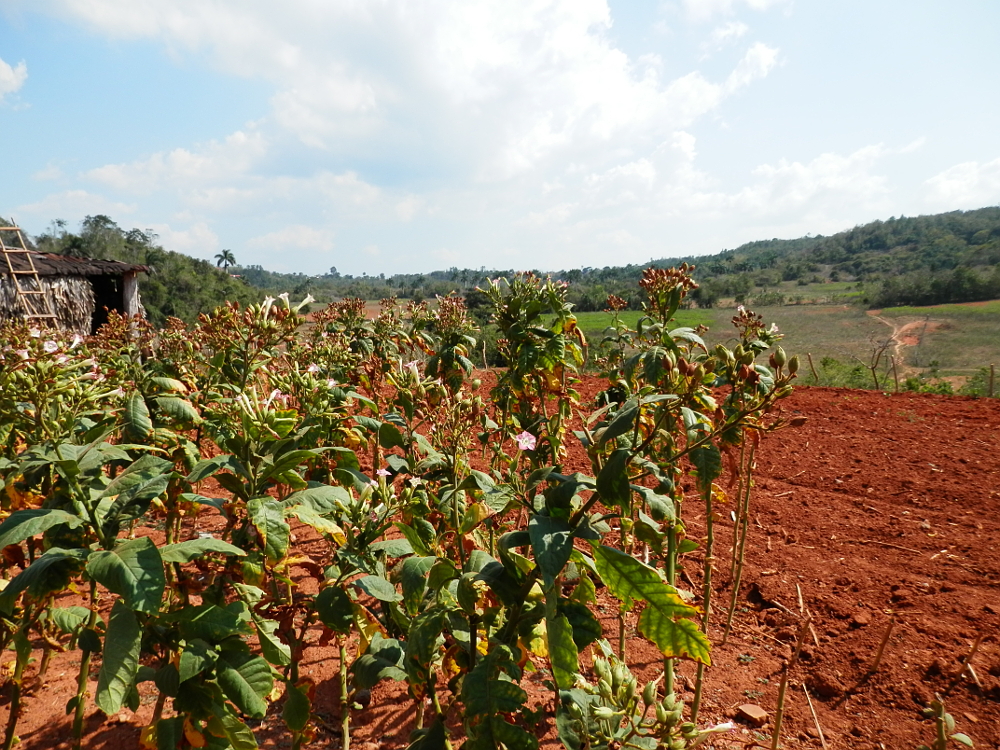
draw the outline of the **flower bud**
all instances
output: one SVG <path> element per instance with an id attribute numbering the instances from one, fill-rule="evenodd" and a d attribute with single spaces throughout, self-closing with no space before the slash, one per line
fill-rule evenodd
<path id="1" fill-rule="evenodd" d="M 655 709 L 656 718 L 658 723 L 664 725 L 668 725 L 668 713 L 662 704 L 656 704 Z"/>
<path id="2" fill-rule="evenodd" d="M 788 361 L 788 369 L 789 373 L 793 375 L 796 374 L 799 368 L 799 359 L 798 355 L 793 355 Z"/>
<path id="3" fill-rule="evenodd" d="M 616 712 L 612 709 L 606 706 L 597 706 L 592 712 L 594 718 L 598 720 L 610 720 L 615 718 Z"/>
<path id="4" fill-rule="evenodd" d="M 773 354 L 774 359 L 778 368 L 784 366 L 787 361 L 787 357 L 786 354 L 781 346 L 777 346 Z"/>
<path id="5" fill-rule="evenodd" d="M 643 688 L 642 698 L 644 706 L 648 706 L 657 702 L 658 694 L 657 696 L 658 687 L 656 681 L 651 681 Z"/>

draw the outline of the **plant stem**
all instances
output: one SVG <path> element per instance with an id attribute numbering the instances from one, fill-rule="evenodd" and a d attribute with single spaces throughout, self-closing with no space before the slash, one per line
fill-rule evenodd
<path id="1" fill-rule="evenodd" d="M 745 560 L 745 547 L 749 529 L 749 512 L 752 482 L 752 475 L 755 458 L 755 446 L 751 446 L 747 460 L 741 464 L 742 471 L 740 487 L 741 494 L 738 520 L 739 530 L 739 539 L 737 545 L 734 537 L 735 564 L 730 604 L 723 636 L 722 643 L 726 642 L 730 633 L 741 584 Z M 734 527 L 734 536 L 736 531 Z"/>
<path id="2" fill-rule="evenodd" d="M 78 677 L 75 712 L 73 725 L 74 749 L 81 750 L 83 729 L 85 714 L 87 687 L 91 658 L 93 652 L 87 649 L 83 649 Z M 91 581 L 90 598 L 90 614 L 87 627 L 93 629 L 97 616 L 97 608 L 96 595 L 97 585 L 96 581 Z"/>
<path id="3" fill-rule="evenodd" d="M 712 572 L 714 561 L 714 527 L 712 493 L 712 482 L 702 482 L 702 492 L 706 514 L 706 532 L 705 553 L 703 571 L 703 593 L 702 598 L 703 616 L 701 626 L 702 631 L 707 637 L 711 612 L 712 582 Z M 699 662 L 696 678 L 695 692 L 692 707 L 691 723 L 696 723 L 701 702 L 704 680 L 705 667 L 704 663 Z"/>
<path id="4" fill-rule="evenodd" d="M 779 688 L 777 705 L 772 736 L 771 750 L 777 750 L 779 743 L 784 710 L 784 701 L 787 688 L 789 673 L 796 666 L 802 646 L 811 623 L 811 618 L 805 617 L 800 626 L 795 647 L 791 659 L 783 665 L 781 684 Z"/>
<path id="5" fill-rule="evenodd" d="M 339 638 L 339 649 L 340 668 L 339 673 L 340 683 L 341 715 L 341 722 L 342 750 L 349 750 L 350 746 L 350 703 L 348 698 L 347 685 L 348 681 L 347 654 L 346 643 L 344 638 Z"/>

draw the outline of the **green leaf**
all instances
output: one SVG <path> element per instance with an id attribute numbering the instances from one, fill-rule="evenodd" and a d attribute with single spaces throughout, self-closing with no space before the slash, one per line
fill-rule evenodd
<path id="1" fill-rule="evenodd" d="M 254 718 L 263 718 L 267 709 L 267 704 L 264 699 L 273 688 L 273 678 L 271 668 L 262 657 L 240 652 L 223 651 L 216 665 L 217 680 L 227 698 L 231 701 L 244 713 Z"/>
<path id="2" fill-rule="evenodd" d="M 321 621 L 334 632 L 342 634 L 349 634 L 354 624 L 354 605 L 349 595 L 344 590 L 334 586 L 330 586 L 320 591 L 315 600 L 315 609 Z"/>
<path id="3" fill-rule="evenodd" d="M 72 606 L 63 608 L 54 608 L 49 611 L 48 616 L 64 634 L 69 634 L 76 633 L 88 619 L 91 611 L 85 607 L 79 606 Z"/>
<path id="4" fill-rule="evenodd" d="M 372 543 L 368 547 L 369 551 L 378 554 L 383 554 L 389 558 L 399 558 L 414 554 L 413 548 L 410 542 L 406 538 L 400 539 L 387 539 Z"/>
<path id="5" fill-rule="evenodd" d="M 327 534 L 333 536 L 338 535 L 343 535 L 343 530 L 340 525 L 326 516 L 322 515 L 309 505 L 299 505 L 290 509 L 289 513 L 294 516 L 302 523 L 312 528 L 322 534 Z"/>
<path id="6" fill-rule="evenodd" d="M 666 658 L 689 658 L 710 665 L 710 644 L 691 617 L 697 616 L 698 610 L 685 603 L 671 586 L 662 581 L 658 573 L 626 553 L 610 547 L 594 545 L 594 560 L 599 574 L 611 593 L 629 607 L 637 599 L 647 603 L 639 618 L 639 631 L 656 644 Z"/>
<path id="7" fill-rule="evenodd" d="M 692 464 L 697 470 L 697 480 L 699 488 L 703 492 L 710 491 L 711 483 L 722 473 L 722 457 L 718 448 L 713 443 L 707 443 L 691 451 L 689 457 Z"/>
<path id="8" fill-rule="evenodd" d="M 270 499 L 254 498 L 247 505 L 248 514 L 263 543 L 263 550 L 268 559 L 274 563 L 284 558 L 287 553 L 290 541 L 290 528 L 284 519 L 282 507 L 278 502 Z"/>
<path id="9" fill-rule="evenodd" d="M 178 422 L 196 424 L 200 423 L 202 420 L 201 416 L 192 403 L 187 399 L 174 396 L 159 396 L 154 399 L 158 408 L 170 417 Z"/>
<path id="10" fill-rule="evenodd" d="M 496 645 L 463 680 L 461 696 L 465 707 L 465 720 L 468 739 L 462 750 L 499 750 L 503 748 L 523 750 L 534 750 L 539 747 L 537 738 L 523 729 L 507 722 L 502 715 L 516 713 L 527 702 L 527 693 L 511 679 L 518 678 L 521 673 L 508 646 Z"/>
<path id="11" fill-rule="evenodd" d="M 254 733 L 244 722 L 227 710 L 223 710 L 219 717 L 219 721 L 230 744 L 232 750 L 254 750 L 258 747 Z"/>
<path id="12" fill-rule="evenodd" d="M 99 551 L 91 554 L 87 562 L 87 574 L 111 591 L 124 597 L 127 605 L 134 610 L 149 613 L 158 612 L 165 586 L 162 559 L 153 541 L 148 537 L 142 537 L 122 544 L 112 551 Z"/>
<path id="13" fill-rule="evenodd" d="M 556 616 L 547 618 L 546 627 L 549 654 L 556 685 L 563 690 L 568 690 L 573 687 L 576 675 L 579 671 L 578 652 L 573 636 L 573 629 L 565 615 L 557 614 Z"/>
<path id="14" fill-rule="evenodd" d="M 300 505 L 305 505 L 310 507 L 318 513 L 326 514 L 338 511 L 338 503 L 344 506 L 350 505 L 351 499 L 350 493 L 343 487 L 327 485 L 319 485 L 291 493 L 282 503 L 287 509 Z"/>
<path id="15" fill-rule="evenodd" d="M 134 612 L 122 599 L 118 599 L 112 609 L 108 625 L 102 663 L 99 675 L 96 698 L 97 705 L 107 715 L 112 715 L 120 710 L 135 680 L 139 664 L 139 658 L 142 633 Z"/>
<path id="16" fill-rule="evenodd" d="M 629 449 L 617 449 L 612 453 L 596 478 L 597 490 L 606 506 L 614 505 L 625 508 L 629 505 L 631 491 L 628 479 L 628 469 L 630 454 Z"/>
<path id="17" fill-rule="evenodd" d="M 239 600 L 223 607 L 211 604 L 188 606 L 180 610 L 162 616 L 165 621 L 178 623 L 182 636 L 189 641 L 198 639 L 213 643 L 217 643 L 233 635 L 251 635 L 252 631 L 248 624 L 249 616 L 246 605 Z"/>
<path id="18" fill-rule="evenodd" d="M 558 610 L 560 614 L 565 616 L 572 628 L 572 637 L 577 651 L 581 652 L 594 642 L 603 637 L 603 630 L 601 624 L 589 607 L 578 601 L 561 600 L 558 604 Z M 581 580 L 581 585 L 585 581 L 593 586 L 588 577 L 584 576 Z"/>
<path id="19" fill-rule="evenodd" d="M 181 381 L 171 378 L 159 376 L 151 378 L 151 381 L 160 389 L 165 392 L 188 393 L 188 387 Z"/>
<path id="20" fill-rule="evenodd" d="M 199 461 L 184 480 L 190 484 L 194 484 L 211 476 L 223 468 L 227 468 L 230 466 L 229 459 L 233 458 L 228 454 L 221 455 Z"/>
<path id="21" fill-rule="evenodd" d="M 408 681 L 408 686 L 412 697 L 419 699 L 424 696 L 432 668 L 432 664 L 438 652 L 441 641 L 441 634 L 447 613 L 442 608 L 436 607 L 425 612 L 414 618 L 411 625 L 405 651 L 404 666 Z"/>
<path id="22" fill-rule="evenodd" d="M 950 739 L 951 739 L 967 747 L 974 747 L 973 740 L 963 733 L 957 733 L 950 735 Z"/>
<path id="23" fill-rule="evenodd" d="M 218 539 L 206 537 L 189 540 L 160 547 L 160 555 L 163 563 L 187 563 L 199 558 L 208 553 L 220 553 L 226 555 L 245 556 L 246 552 L 240 548 Z"/>
<path id="24" fill-rule="evenodd" d="M 252 619 L 256 628 L 262 655 L 269 663 L 279 666 L 285 666 L 291 663 L 291 648 L 275 634 L 279 626 L 277 621 L 254 614 Z"/>
<path id="25" fill-rule="evenodd" d="M 396 447 L 404 447 L 405 441 L 402 432 L 394 425 L 388 422 L 382 422 L 378 429 L 378 437 L 380 445 L 384 448 L 390 449 Z"/>
<path id="26" fill-rule="evenodd" d="M 126 430 L 132 436 L 141 440 L 147 438 L 152 435 L 153 427 L 149 412 L 142 394 L 137 391 L 133 391 L 126 400 L 124 412 Z"/>
<path id="27" fill-rule="evenodd" d="M 400 576 L 400 581 L 403 593 L 402 598 L 405 609 L 410 616 L 415 616 L 419 611 L 427 586 L 427 574 L 436 561 L 437 557 L 408 557 L 403 561 Z"/>
<path id="28" fill-rule="evenodd" d="M 68 572 L 83 562 L 87 553 L 84 549 L 67 550 L 57 547 L 52 547 L 14 578 L 0 593 L 0 612 L 11 616 L 16 600 L 21 592 L 28 589 L 41 595 L 65 586 L 69 583 Z"/>
<path id="29" fill-rule="evenodd" d="M 177 716 L 166 719 L 157 720 L 156 731 L 157 750 L 175 750 L 183 745 L 184 741 L 184 716 Z"/>
<path id="30" fill-rule="evenodd" d="M 403 535 L 410 544 L 415 554 L 419 554 L 425 556 L 431 554 L 431 551 L 424 542 L 417 530 L 411 526 L 400 522 L 395 522 L 394 525 Z"/>
<path id="31" fill-rule="evenodd" d="M 550 588 L 565 566 L 573 550 L 573 536 L 571 528 L 564 520 L 533 514 L 528 525 L 528 532 L 537 563 L 542 573 L 545 587 Z"/>
<path id="32" fill-rule="evenodd" d="M 64 524 L 73 529 L 83 524 L 83 520 L 74 514 L 56 509 L 25 509 L 16 511 L 0 524 L 0 549 L 12 544 L 16 544 L 57 525 Z"/>
<path id="33" fill-rule="evenodd" d="M 633 429 L 635 420 L 639 410 L 638 405 L 634 399 L 629 399 L 614 416 L 611 421 L 601 434 L 598 441 L 598 447 L 602 448 L 610 441 L 628 432 Z"/>
<path id="34" fill-rule="evenodd" d="M 308 724 L 310 716 L 311 704 L 307 695 L 302 689 L 294 685 L 289 685 L 286 691 L 286 699 L 283 707 L 282 716 L 288 728 L 294 732 L 301 732 Z"/>
<path id="35" fill-rule="evenodd" d="M 435 718 L 434 722 L 428 729 L 415 732 L 415 739 L 407 746 L 406 750 L 451 750 L 451 745 L 448 740 L 448 731 L 443 721 L 439 718 Z"/>
<path id="36" fill-rule="evenodd" d="M 178 680 L 182 683 L 200 674 L 205 670 L 213 667 L 217 659 L 217 651 L 202 639 L 192 639 L 184 645 L 180 655 L 178 671 Z"/>
<path id="37" fill-rule="evenodd" d="M 394 586 L 387 580 L 378 576 L 371 575 L 367 575 L 351 582 L 359 588 L 365 593 L 380 601 L 391 602 L 401 601 L 403 598 L 396 590 Z"/>
<path id="38" fill-rule="evenodd" d="M 375 633 L 366 653 L 362 655 L 351 665 L 352 681 L 355 688 L 360 690 L 370 688 L 385 678 L 400 681 L 406 679 L 406 673 L 402 668 L 405 653 L 403 645 L 399 640 L 383 638 L 380 633 Z"/>

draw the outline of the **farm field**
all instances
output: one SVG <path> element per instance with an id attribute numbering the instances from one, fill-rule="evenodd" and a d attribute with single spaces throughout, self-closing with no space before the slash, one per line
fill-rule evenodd
<path id="1" fill-rule="evenodd" d="M 996 744 L 1000 690 L 996 610 L 1000 404 L 995 400 L 795 387 L 807 370 L 777 325 L 742 309 L 731 319 L 731 337 L 703 342 L 676 314 L 693 283 L 683 268 L 644 271 L 641 284 L 653 324 L 602 352 L 607 378 L 573 376 L 585 358 L 564 285 L 529 275 L 491 281 L 488 291 L 508 368 L 474 371 L 477 329 L 458 296 L 401 309 L 389 301 L 371 319 L 361 300 L 345 300 L 304 318 L 286 296 L 253 307 L 229 304 L 191 326 L 175 320 L 165 330 L 119 316 L 88 340 L 10 324 L 0 359 L 0 471 L 5 483 L 0 519 L 0 644 L 3 648 L 4 747 L 300 748 L 335 747 L 484 750 L 554 748 L 896 747 L 931 740 L 933 722 L 918 712 L 927 707 L 982 742 Z"/>
<path id="2" fill-rule="evenodd" d="M 773 714 L 782 659 L 787 657 L 795 619 L 777 606 L 798 612 L 799 593 L 812 616 L 819 645 L 808 640 L 788 698 L 784 747 L 821 747 L 800 683 L 808 688 L 829 748 L 909 748 L 933 736 L 932 722 L 921 719 L 920 708 L 946 688 L 977 635 L 989 635 L 972 662 L 982 689 L 968 676 L 959 680 L 947 699 L 948 710 L 979 747 L 994 748 L 1000 740 L 1000 625 L 1000 403 L 924 394 L 891 395 L 842 389 L 798 388 L 784 408 L 809 418 L 803 426 L 765 439 L 761 453 L 758 485 L 753 498 L 753 539 L 733 637 L 713 651 L 712 690 L 706 704 L 711 720 L 728 720 L 739 703 L 756 703 Z M 22 748 L 68 747 L 69 722 L 62 707 L 75 690 L 73 653 L 55 656 L 45 686 L 32 686 L 32 709 L 22 720 Z M 374 690 L 369 707 L 352 715 L 355 748 L 404 748 L 413 723 L 412 703 L 401 683 L 385 683 Z M 337 650 L 315 644 L 301 667 L 316 683 L 316 711 L 324 719 L 315 746 L 337 746 Z M 144 697 L 141 710 L 107 721 L 96 711 L 88 720 L 89 748 L 137 747 L 141 728 L 153 709 Z M 281 747 L 280 704 L 274 704 L 257 729 L 264 746 Z M 651 677 L 658 654 L 644 639 L 631 637 L 628 651 Z M 735 733 L 716 740 L 715 748 L 739 748 L 768 732 L 741 725 Z M 896 621 L 877 674 L 862 680 L 891 617 Z M 525 680 L 535 701 L 550 700 L 541 686 L 545 673 L 534 673 Z M 613 633 L 616 606 L 604 596 L 599 607 L 604 626 Z M 536 728 L 548 748 L 558 748 L 550 721 Z M 318 548 L 306 527 L 293 530 L 306 552 Z M 773 604 L 767 608 L 746 598 L 754 588 Z M 727 546 L 732 528 L 722 511 L 722 546 Z M 703 531 L 697 513 L 689 523 L 694 537 Z M 583 390 L 592 394 L 601 384 L 591 378 Z"/>

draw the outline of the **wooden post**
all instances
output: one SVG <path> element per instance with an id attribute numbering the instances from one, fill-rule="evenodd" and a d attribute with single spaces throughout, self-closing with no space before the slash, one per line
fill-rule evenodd
<path id="1" fill-rule="evenodd" d="M 990 371 L 988 387 L 988 396 L 992 398 L 994 394 L 995 372 L 995 368 L 994 364 L 990 364 Z"/>
<path id="2" fill-rule="evenodd" d="M 142 309 L 139 295 L 137 279 L 137 273 L 133 271 L 125 274 L 123 278 L 123 311 L 126 317 L 142 316 Z"/>

